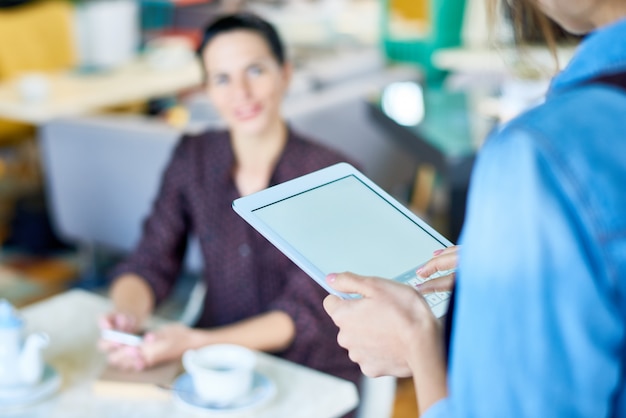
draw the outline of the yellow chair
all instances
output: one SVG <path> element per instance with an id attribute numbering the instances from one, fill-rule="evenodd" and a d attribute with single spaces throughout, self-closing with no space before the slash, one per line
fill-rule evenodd
<path id="1" fill-rule="evenodd" d="M 8 41 L 0 43 L 0 81 L 6 81 L 27 72 L 42 71 L 53 71 L 69 69 L 75 65 L 77 60 L 73 36 L 73 12 L 72 5 L 66 0 L 41 0 L 10 8 L 0 9 L 0 39 Z M 33 130 L 32 126 L 7 120 L 0 119 L 0 144 L 25 137 L 32 136 Z"/>

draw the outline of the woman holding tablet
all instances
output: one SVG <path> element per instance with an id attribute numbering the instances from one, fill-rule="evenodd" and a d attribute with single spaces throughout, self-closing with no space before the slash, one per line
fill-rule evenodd
<path id="1" fill-rule="evenodd" d="M 626 174 L 626 1 L 616 0 L 512 0 L 517 16 L 528 16 L 525 11 L 539 9 L 571 33 L 587 34 L 569 65 L 553 79 L 545 102 L 506 124 L 487 141 L 478 158 L 472 178 L 466 222 L 461 238 L 456 297 L 447 367 L 442 332 L 423 299 L 412 289 L 389 281 L 350 274 L 330 274 L 326 280 L 338 291 L 363 294 L 362 300 L 342 300 L 330 295 L 325 301 L 325 308 L 340 328 L 338 340 L 368 375 L 413 376 L 420 411 L 423 417 L 626 417 L 626 195 L 623 184 Z"/>
<path id="2" fill-rule="evenodd" d="M 199 239 L 204 262 L 203 278 L 208 288 L 200 318 L 194 329 L 179 325 L 168 326 L 147 334 L 139 346 L 121 345 L 102 340 L 100 344 L 107 352 L 110 363 L 121 368 L 139 370 L 164 361 L 180 358 L 185 350 L 215 343 L 232 343 L 278 354 L 285 358 L 356 382 L 360 376 L 359 367 L 350 361 L 345 350 L 337 345 L 334 337 L 336 329 L 323 310 L 322 302 L 326 292 L 234 213 L 230 206 L 234 199 L 346 159 L 341 155 L 307 140 L 291 130 L 280 115 L 281 102 L 289 84 L 291 69 L 285 58 L 282 44 L 273 26 L 256 16 L 244 13 L 222 17 L 206 28 L 199 52 L 206 75 L 206 92 L 228 126 L 228 131 L 213 131 L 183 138 L 175 150 L 164 175 L 159 193 L 152 210 L 144 225 L 143 235 L 135 251 L 115 271 L 116 278 L 111 289 L 115 310 L 101 319 L 101 328 L 132 332 L 139 331 L 156 304 L 168 295 L 179 273 L 189 233 Z"/>

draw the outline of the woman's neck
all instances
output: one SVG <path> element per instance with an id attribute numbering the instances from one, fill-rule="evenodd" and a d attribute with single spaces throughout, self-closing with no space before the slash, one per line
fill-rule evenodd
<path id="1" fill-rule="evenodd" d="M 235 161 L 233 175 L 235 183 L 241 195 L 246 195 L 267 187 L 275 167 L 281 155 L 287 141 L 288 133 L 287 126 L 282 120 L 278 120 L 274 125 L 260 135 L 250 136 L 239 134 L 235 132 L 231 132 L 231 138 Z"/>
<path id="2" fill-rule="evenodd" d="M 596 29 L 616 22 L 625 18 L 626 16 L 626 4 L 621 0 L 619 1 L 609 1 L 605 2 L 604 7 L 599 10 L 597 10 L 594 16 L 594 24 Z"/>

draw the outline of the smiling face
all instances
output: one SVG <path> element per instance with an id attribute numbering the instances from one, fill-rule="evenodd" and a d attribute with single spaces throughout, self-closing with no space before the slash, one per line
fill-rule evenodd
<path id="1" fill-rule="evenodd" d="M 202 56 L 207 74 L 207 92 L 213 104 L 234 135 L 261 136 L 281 121 L 280 109 L 283 97 L 287 89 L 290 76 L 290 67 L 279 63 L 270 50 L 269 46 L 263 37 L 250 30 L 235 30 L 217 35 L 205 48 Z"/>

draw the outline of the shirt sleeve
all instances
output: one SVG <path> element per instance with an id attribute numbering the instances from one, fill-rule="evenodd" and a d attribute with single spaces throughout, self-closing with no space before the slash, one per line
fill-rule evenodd
<path id="1" fill-rule="evenodd" d="M 434 406 L 426 417 L 454 416 L 481 417 L 572 417 L 607 416 L 622 369 L 620 349 L 624 333 L 620 312 L 610 301 L 609 288 L 598 272 L 597 251 L 587 225 L 584 191 L 588 186 L 572 175 L 558 154 L 550 150 L 548 141 L 538 141 L 528 132 L 510 131 L 491 140 L 481 152 L 473 176 L 465 227 L 462 236 L 449 372 L 449 398 Z"/>
<path id="2" fill-rule="evenodd" d="M 322 302 L 324 297 L 322 288 L 296 266 L 292 265 L 286 273 L 287 279 L 286 284 L 281 294 L 276 297 L 269 305 L 269 310 L 278 310 L 286 312 L 294 321 L 296 328 L 296 339 L 295 344 L 310 344 L 320 331 L 319 323 L 323 313 Z"/>
<path id="3" fill-rule="evenodd" d="M 187 157 L 190 140 L 184 137 L 175 149 L 162 177 L 160 188 L 153 204 L 151 212 L 144 222 L 141 238 L 138 245 L 128 258 L 113 270 L 112 276 L 116 278 L 125 273 L 134 273 L 146 280 L 153 290 L 157 303 L 161 302 L 169 293 L 178 276 L 187 245 L 187 238 L 189 227 L 187 204 L 185 197 L 185 186 L 188 168 Z"/>
<path id="4" fill-rule="evenodd" d="M 327 293 L 323 288 L 295 265 L 291 264 L 290 270 L 286 272 L 288 279 L 283 292 L 276 297 L 268 307 L 268 310 L 279 310 L 288 314 L 295 323 L 295 338 L 289 348 L 283 353 L 284 357 L 292 361 L 309 365 L 315 368 L 354 380 L 354 371 L 359 369 L 349 360 L 346 350 L 338 346 L 335 338 L 338 331 L 330 318 L 323 309 L 323 300 Z M 342 369 L 348 374 L 342 375 Z"/>

